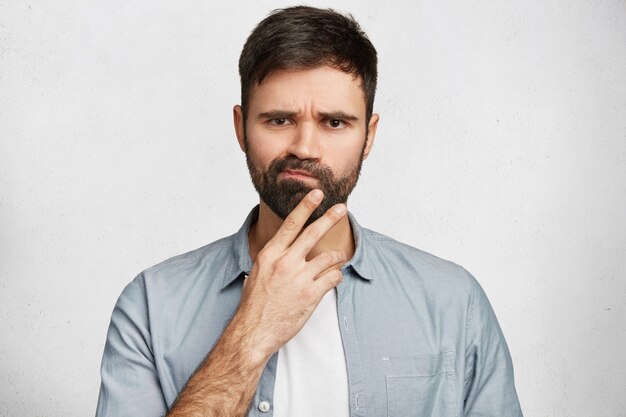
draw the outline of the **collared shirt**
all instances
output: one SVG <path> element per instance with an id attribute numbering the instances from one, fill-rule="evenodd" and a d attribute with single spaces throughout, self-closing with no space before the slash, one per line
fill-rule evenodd
<path id="1" fill-rule="evenodd" d="M 475 279 L 461 267 L 358 225 L 353 215 L 348 213 L 356 245 L 354 257 L 342 267 L 343 279 L 337 288 L 337 307 L 348 378 L 350 413 L 352 417 L 410 416 L 447 417 L 522 417 L 514 383 L 512 362 L 504 337 L 485 294 Z M 258 217 L 258 205 L 251 212 L 237 233 L 185 254 L 174 257 L 144 271 L 123 290 L 113 311 L 101 367 L 102 380 L 96 417 L 157 417 L 166 413 L 189 378 L 217 341 L 236 310 L 241 296 L 244 275 L 252 269 L 248 238 L 248 230 Z M 276 353 L 268 362 L 257 385 L 248 416 L 272 417 L 277 358 Z"/>

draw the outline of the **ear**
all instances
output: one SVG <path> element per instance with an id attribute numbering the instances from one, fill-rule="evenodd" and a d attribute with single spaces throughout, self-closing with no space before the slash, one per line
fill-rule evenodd
<path id="1" fill-rule="evenodd" d="M 243 110 L 240 105 L 235 105 L 233 108 L 233 121 L 236 135 L 239 145 L 241 149 L 245 154 L 246 151 L 246 146 L 245 142 L 244 123 Z"/>
<path id="2" fill-rule="evenodd" d="M 379 116 L 377 113 L 373 113 L 370 119 L 367 129 L 368 134 L 367 135 L 367 143 L 363 155 L 363 161 L 367 158 L 372 148 L 376 134 L 378 124 L 379 120 Z"/>

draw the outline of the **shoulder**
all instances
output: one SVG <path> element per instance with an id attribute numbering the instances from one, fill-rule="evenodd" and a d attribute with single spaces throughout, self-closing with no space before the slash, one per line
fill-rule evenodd
<path id="1" fill-rule="evenodd" d="M 149 293 L 177 290 L 183 291 L 187 288 L 194 288 L 201 291 L 198 285 L 204 286 L 211 285 L 221 285 L 221 279 L 233 266 L 233 235 L 220 239 L 199 248 L 174 256 L 163 261 L 142 271 L 138 277 L 139 283 Z"/>
<path id="2" fill-rule="evenodd" d="M 406 282 L 413 282 L 432 291 L 441 291 L 461 293 L 465 296 L 470 296 L 475 290 L 477 283 L 476 279 L 463 267 L 454 262 L 442 258 L 410 245 L 369 229 L 363 228 L 362 232 L 367 243 L 367 254 L 372 260 L 373 268 L 386 277 L 391 269 L 395 273 L 396 278 Z"/>
<path id="3" fill-rule="evenodd" d="M 215 241 L 199 248 L 171 257 L 144 270 L 143 273 L 151 276 L 173 272 L 183 271 L 196 268 L 201 265 L 207 264 L 217 259 L 222 259 L 227 256 L 231 256 L 232 246 L 232 236 L 228 236 Z"/>

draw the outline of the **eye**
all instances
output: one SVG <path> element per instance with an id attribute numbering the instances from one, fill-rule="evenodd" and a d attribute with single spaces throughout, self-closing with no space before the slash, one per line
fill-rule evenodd
<path id="1" fill-rule="evenodd" d="M 338 129 L 345 126 L 345 122 L 343 120 L 337 119 L 329 119 L 327 122 L 328 126 L 334 129 Z"/>
<path id="2" fill-rule="evenodd" d="M 277 118 L 269 120 L 269 123 L 274 126 L 282 126 L 290 124 L 290 123 L 289 119 L 285 118 Z"/>

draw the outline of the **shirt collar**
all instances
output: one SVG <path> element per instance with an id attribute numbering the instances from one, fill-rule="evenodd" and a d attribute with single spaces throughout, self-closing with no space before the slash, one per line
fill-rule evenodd
<path id="1" fill-rule="evenodd" d="M 258 220 L 259 208 L 257 204 L 249 213 L 243 224 L 237 232 L 230 237 L 232 244 L 232 255 L 226 268 L 223 280 L 222 288 L 225 288 L 238 278 L 249 273 L 252 268 L 253 264 L 250 253 L 248 234 L 250 227 Z M 349 219 L 353 233 L 355 244 L 355 252 L 352 258 L 345 265 L 352 267 L 357 274 L 362 278 L 368 280 L 373 280 L 373 271 L 369 259 L 364 255 L 367 248 L 372 242 L 368 241 L 367 236 L 363 229 L 357 222 L 351 212 L 348 212 Z"/>

